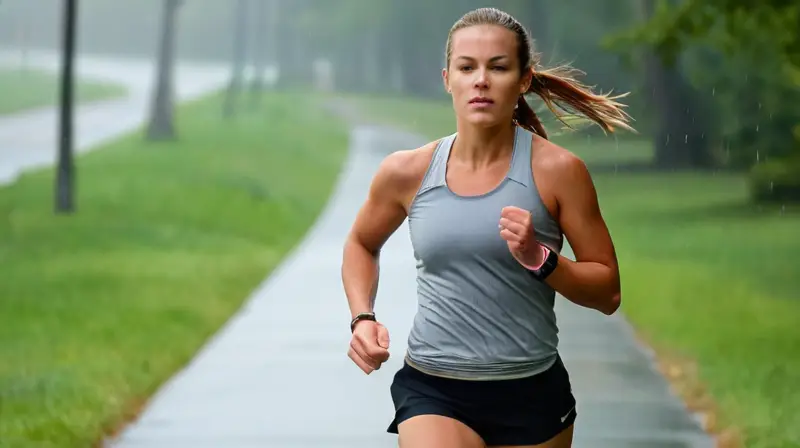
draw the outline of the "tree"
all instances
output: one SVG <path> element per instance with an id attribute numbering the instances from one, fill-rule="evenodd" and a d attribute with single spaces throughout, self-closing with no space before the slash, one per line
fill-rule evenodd
<path id="1" fill-rule="evenodd" d="M 153 92 L 149 125 L 147 131 L 147 140 L 170 140 L 175 138 L 174 119 L 174 102 L 173 75 L 175 62 L 176 20 L 178 11 L 184 0 L 164 0 L 163 7 L 161 32 L 156 69 L 156 85 Z"/>
<path id="2" fill-rule="evenodd" d="M 787 75 L 794 77 L 796 83 L 800 68 L 800 34 L 796 33 L 800 25 L 800 3 L 781 0 L 765 0 L 758 2 L 739 0 L 687 0 L 676 5 L 668 1 L 661 1 L 650 20 L 618 36 L 627 46 L 638 42 L 656 49 L 659 55 L 669 63 L 674 62 L 683 50 L 693 43 L 706 43 L 729 55 L 761 50 L 762 46 L 753 42 L 752 33 L 757 32 L 767 35 L 786 63 Z"/>
<path id="3" fill-rule="evenodd" d="M 254 30 L 255 36 L 255 41 L 253 47 L 253 75 L 250 86 L 251 94 L 251 105 L 255 106 L 259 104 L 261 96 L 266 84 L 265 79 L 267 64 L 266 60 L 267 54 L 266 50 L 269 39 L 268 33 L 270 31 L 268 23 L 271 20 L 269 8 L 273 2 L 268 2 L 264 0 L 256 1 L 253 17 L 255 24 Z"/>
<path id="4" fill-rule="evenodd" d="M 652 112 L 655 119 L 653 137 L 655 152 L 655 166 L 662 169 L 707 168 L 713 165 L 711 153 L 710 135 L 713 127 L 701 94 L 687 80 L 681 63 L 666 64 L 655 55 L 651 49 L 645 49 L 643 57 L 644 91 L 648 93 L 655 107 Z M 640 17 L 644 22 L 655 15 L 655 0 L 638 0 Z"/>
<path id="5" fill-rule="evenodd" d="M 72 213 L 74 209 L 74 192 L 73 127 L 74 91 L 74 68 L 77 12 L 78 0 L 65 0 L 63 16 L 62 59 L 61 89 L 60 96 L 60 111 L 58 153 L 55 190 L 55 213 Z"/>
<path id="6" fill-rule="evenodd" d="M 800 144 L 800 113 L 795 106 L 800 99 L 800 22 L 800 3 L 781 0 L 765 0 L 761 2 L 738 0 L 688 0 L 675 4 L 662 0 L 652 18 L 638 26 L 616 36 L 610 43 L 625 52 L 638 45 L 653 49 L 667 65 L 673 65 L 686 58 L 687 50 L 694 48 L 707 62 L 699 65 L 713 87 L 722 87 L 717 95 L 718 112 L 724 119 L 725 152 L 730 154 L 728 162 L 733 166 L 752 167 L 751 185 L 756 199 L 800 200 Z"/>
<path id="7" fill-rule="evenodd" d="M 232 67 L 231 77 L 228 85 L 227 92 L 223 106 L 223 115 L 226 117 L 232 117 L 236 111 L 236 102 L 244 84 L 244 73 L 247 60 L 248 16 L 248 0 L 238 0 L 236 3 L 236 10 L 234 16 L 235 23 L 233 28 L 234 32 Z"/>

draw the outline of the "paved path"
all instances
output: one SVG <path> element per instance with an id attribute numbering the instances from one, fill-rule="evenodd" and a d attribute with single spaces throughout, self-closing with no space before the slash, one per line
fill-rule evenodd
<path id="1" fill-rule="evenodd" d="M 77 152 L 83 152 L 96 148 L 98 144 L 139 127 L 147 117 L 152 85 L 155 74 L 154 64 L 151 60 L 80 56 L 76 65 L 76 74 L 81 77 L 109 81 L 125 85 L 130 92 L 123 98 L 80 105 L 76 108 L 75 121 L 75 146 Z M 45 107 L 18 114 L 0 116 L 0 185 L 11 182 L 23 171 L 55 163 L 57 150 L 58 115 L 55 107 Z M 225 66 L 182 63 L 176 67 L 176 97 L 181 101 L 197 97 L 221 86 L 227 79 L 229 69 Z M 53 51 L 30 51 L 28 58 L 29 66 L 55 71 L 59 69 L 60 61 Z M 18 55 L 13 52 L 0 50 L 0 66 L 13 67 L 19 63 Z"/>
<path id="2" fill-rule="evenodd" d="M 391 360 L 379 371 L 370 376 L 363 375 L 347 357 L 349 313 L 340 283 L 339 271 L 343 239 L 366 192 L 372 174 L 387 152 L 421 144 L 415 137 L 363 127 L 354 131 L 352 152 L 332 201 L 304 242 L 255 293 L 235 317 L 207 345 L 188 366 L 160 389 L 138 420 L 108 445 L 120 448 L 182 448 L 186 447 L 269 448 L 385 448 L 396 446 L 396 438 L 384 432 L 393 414 L 388 388 L 394 373 L 400 368 L 415 307 L 415 269 L 406 225 L 389 240 L 381 258 L 382 274 L 376 312 L 392 332 Z M 663 379 L 656 373 L 646 352 L 636 345 L 629 329 L 620 316 L 608 317 L 572 305 L 562 299 L 558 306 L 564 360 L 571 373 L 579 404 L 575 447 L 652 448 L 711 447 L 709 440 L 670 393 Z"/>

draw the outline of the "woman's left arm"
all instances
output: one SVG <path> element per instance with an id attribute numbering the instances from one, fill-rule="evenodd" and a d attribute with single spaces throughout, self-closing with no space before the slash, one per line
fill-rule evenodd
<path id="1" fill-rule="evenodd" d="M 579 305 L 597 310 L 611 316 L 620 306 L 621 302 L 620 276 L 615 249 L 608 229 L 601 213 L 594 184 L 587 168 L 582 160 L 572 154 L 562 157 L 557 165 L 559 172 L 556 191 L 559 210 L 559 223 L 575 256 L 575 262 L 561 255 L 556 268 L 544 281 L 569 300 Z"/>

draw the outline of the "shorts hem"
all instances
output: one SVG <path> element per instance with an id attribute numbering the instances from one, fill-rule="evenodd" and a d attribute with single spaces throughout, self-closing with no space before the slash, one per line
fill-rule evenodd
<path id="1" fill-rule="evenodd" d="M 573 411 L 570 417 L 562 423 L 553 431 L 546 434 L 539 432 L 533 434 L 524 430 L 517 431 L 511 430 L 505 431 L 501 434 L 496 436 L 489 434 L 484 436 L 484 443 L 488 446 L 524 446 L 544 444 L 560 434 L 574 424 L 577 417 L 577 413 Z"/>
<path id="2" fill-rule="evenodd" d="M 454 419 L 464 424 L 467 424 L 451 412 L 440 409 L 416 409 L 408 412 L 398 413 L 387 428 L 386 432 L 392 434 L 399 434 L 399 425 L 405 421 L 414 417 L 428 415 L 440 416 Z"/>

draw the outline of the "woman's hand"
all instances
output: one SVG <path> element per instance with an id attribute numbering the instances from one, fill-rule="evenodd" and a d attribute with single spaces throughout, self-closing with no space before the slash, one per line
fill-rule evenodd
<path id="1" fill-rule="evenodd" d="M 380 323 L 368 320 L 363 320 L 356 323 L 352 336 L 348 355 L 354 362 L 364 373 L 369 374 L 379 369 L 384 362 L 388 360 L 389 356 L 389 344 L 390 342 L 388 330 Z"/>
<path id="2" fill-rule="evenodd" d="M 506 242 L 511 253 L 518 262 L 527 268 L 532 269 L 539 268 L 544 261 L 545 251 L 543 246 L 539 244 L 536 239 L 530 212 L 521 208 L 512 206 L 502 208 L 499 224 L 500 235 Z"/>

